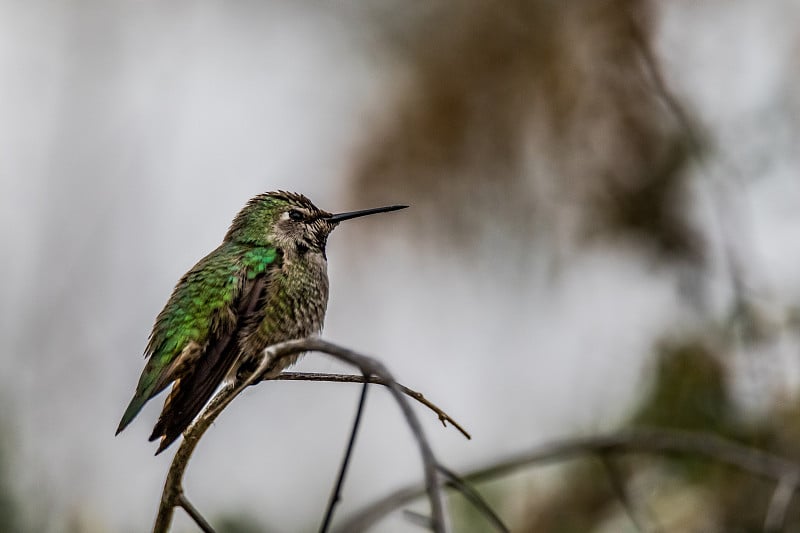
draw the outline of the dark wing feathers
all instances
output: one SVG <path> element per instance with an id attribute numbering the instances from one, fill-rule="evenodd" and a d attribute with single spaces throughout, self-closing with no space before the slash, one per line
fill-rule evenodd
<path id="1" fill-rule="evenodd" d="M 256 311 L 259 301 L 263 299 L 268 283 L 269 270 L 247 281 L 241 293 L 236 311 L 236 324 L 234 328 L 216 332 L 210 337 L 205 353 L 195 362 L 191 371 L 176 380 L 150 437 L 150 441 L 161 438 L 161 442 L 156 454 L 162 451 L 178 438 L 191 423 L 205 405 L 233 365 L 239 353 L 237 335 L 243 326 Z"/>

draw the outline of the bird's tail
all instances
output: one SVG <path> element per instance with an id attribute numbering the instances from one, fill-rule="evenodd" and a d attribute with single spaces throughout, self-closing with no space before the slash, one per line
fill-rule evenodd
<path id="1" fill-rule="evenodd" d="M 148 401 L 162 391 L 169 383 L 172 380 L 171 373 L 163 371 L 163 364 L 151 357 L 138 382 L 134 396 L 130 402 L 123 415 L 116 432 L 117 435 L 126 428 L 137 415 Z"/>
<path id="2" fill-rule="evenodd" d="M 238 351 L 236 344 L 229 338 L 217 344 L 217 349 L 209 353 L 199 361 L 193 370 L 175 381 L 158 420 L 149 439 L 151 441 L 162 438 L 155 455 L 160 453 L 176 440 L 192 422 L 214 393 L 235 361 Z"/>
<path id="3" fill-rule="evenodd" d="M 137 415 L 149 399 L 149 395 L 141 395 L 137 393 L 130 402 L 126 410 L 123 415 L 115 434 L 117 435 L 126 428 Z"/>

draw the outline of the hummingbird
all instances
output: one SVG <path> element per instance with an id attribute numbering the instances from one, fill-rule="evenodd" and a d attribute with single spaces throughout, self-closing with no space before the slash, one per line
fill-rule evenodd
<path id="1" fill-rule="evenodd" d="M 171 385 L 171 389 L 149 440 L 161 439 L 156 456 L 175 441 L 191 423 L 223 381 L 236 378 L 236 373 L 248 365 L 253 366 L 266 346 L 322 332 L 329 290 L 326 245 L 329 234 L 343 221 L 374 214 L 404 209 L 406 205 L 395 205 L 335 214 L 320 210 L 304 195 L 282 191 L 274 191 L 255 196 L 236 215 L 220 246 L 203 258 L 179 280 L 165 306 L 156 319 L 145 350 L 146 363 L 133 396 L 118 426 L 117 434 L 127 427 L 149 400 Z M 273 377 L 300 358 L 300 353 L 268 368 L 265 377 Z"/>

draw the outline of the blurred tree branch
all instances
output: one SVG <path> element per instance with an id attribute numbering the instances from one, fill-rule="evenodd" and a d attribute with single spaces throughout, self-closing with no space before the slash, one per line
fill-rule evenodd
<path id="1" fill-rule="evenodd" d="M 505 533 L 509 533 L 509 529 L 486 502 L 481 495 L 464 480 L 454 472 L 439 464 L 439 470 L 447 479 L 447 485 L 457 490 L 469 501 L 472 506 L 487 518 L 487 519 L 496 530 Z"/>
<path id="2" fill-rule="evenodd" d="M 786 473 L 776 486 L 768 508 L 764 524 L 764 533 L 776 533 L 783 530 L 788 509 L 790 503 L 798 485 L 800 471 L 794 470 Z"/>
<path id="3" fill-rule="evenodd" d="M 600 454 L 598 458 L 603 467 L 613 491 L 616 497 L 624 509 L 637 531 L 641 533 L 660 533 L 660 529 L 656 521 L 648 509 L 636 504 L 628 488 L 623 475 L 620 471 L 613 458 L 605 454 Z"/>
<path id="4" fill-rule="evenodd" d="M 462 478 L 468 482 L 475 483 L 501 477 L 530 466 L 553 463 L 593 454 L 608 456 L 627 454 L 652 454 L 668 456 L 693 456 L 728 465 L 755 476 L 771 480 L 779 484 L 769 510 L 765 526 L 773 528 L 782 521 L 785 511 L 800 481 L 800 463 L 705 432 L 653 428 L 626 430 L 613 435 L 561 440 L 510 456 L 473 470 Z M 391 511 L 411 502 L 423 494 L 423 489 L 416 485 L 400 489 L 370 504 L 351 516 L 337 531 L 342 532 L 356 532 L 366 530 Z"/>

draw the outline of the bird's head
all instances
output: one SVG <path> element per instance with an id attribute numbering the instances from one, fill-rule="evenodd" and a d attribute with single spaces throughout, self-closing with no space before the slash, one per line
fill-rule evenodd
<path id="1" fill-rule="evenodd" d="M 278 191 L 261 194 L 251 199 L 235 218 L 224 240 L 260 246 L 276 246 L 286 249 L 293 249 L 303 254 L 309 251 L 314 251 L 324 254 L 328 235 L 343 221 L 363 216 L 402 209 L 408 206 L 396 205 L 336 214 L 319 209 L 305 195 L 289 192 Z"/>

